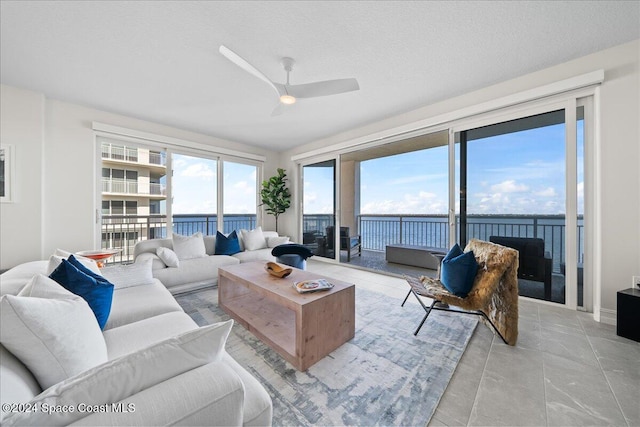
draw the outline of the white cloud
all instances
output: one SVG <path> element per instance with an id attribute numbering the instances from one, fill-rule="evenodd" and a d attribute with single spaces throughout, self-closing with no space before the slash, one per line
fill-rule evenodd
<path id="1" fill-rule="evenodd" d="M 200 178 L 209 179 L 214 178 L 216 174 L 215 171 L 210 168 L 208 164 L 202 163 L 195 163 L 185 168 L 180 172 L 180 176 L 196 178 Z"/>
<path id="2" fill-rule="evenodd" d="M 549 187 L 545 189 L 534 193 L 536 196 L 545 197 L 554 197 L 558 195 L 554 187 Z"/>
<path id="3" fill-rule="evenodd" d="M 497 184 L 491 185 L 491 190 L 497 193 L 507 193 L 524 192 L 529 190 L 529 187 L 523 184 L 519 184 L 514 180 L 507 180 Z"/>

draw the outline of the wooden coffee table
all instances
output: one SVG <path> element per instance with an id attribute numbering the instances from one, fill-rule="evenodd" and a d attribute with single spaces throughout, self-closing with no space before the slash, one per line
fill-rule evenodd
<path id="1" fill-rule="evenodd" d="M 299 370 L 304 371 L 337 348 L 354 337 L 355 329 L 355 285 L 294 268 L 292 274 L 282 279 L 270 275 L 264 268 L 265 262 L 252 262 L 219 268 L 218 294 L 220 307 L 234 319 L 277 352 Z M 295 281 L 324 278 L 335 286 L 331 290 L 300 294 L 292 287 Z"/>

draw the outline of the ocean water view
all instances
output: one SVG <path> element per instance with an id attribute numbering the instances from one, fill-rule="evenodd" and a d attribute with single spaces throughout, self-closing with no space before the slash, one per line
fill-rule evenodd
<path id="1" fill-rule="evenodd" d="M 358 215 L 357 230 L 349 230 L 350 235 L 360 234 L 363 250 L 384 252 L 387 245 L 401 244 L 448 249 L 450 245 L 448 219 L 447 215 Z M 476 238 L 488 241 L 491 236 L 522 237 L 542 238 L 545 242 L 545 250 L 551 253 L 553 261 L 553 271 L 559 273 L 565 257 L 564 250 L 566 238 L 564 215 L 497 215 L 469 215 L 467 223 L 467 239 Z M 110 233 L 103 233 L 102 248 L 122 248 L 122 261 L 131 260 L 136 241 L 156 238 L 166 238 L 167 234 L 166 215 L 134 216 L 104 216 L 103 218 L 103 229 Z M 173 232 L 184 235 L 200 232 L 206 235 L 215 235 L 217 230 L 217 214 L 180 214 L 173 216 Z M 326 214 L 304 215 L 303 226 L 303 243 L 310 238 L 314 243 L 316 238 L 326 236 L 326 229 L 335 223 L 335 216 Z M 246 214 L 229 214 L 224 216 L 222 232 L 226 234 L 236 230 L 256 228 L 256 215 Z M 578 217 L 578 261 L 583 262 L 584 246 L 584 235 L 583 216 Z M 456 240 L 459 240 L 459 218 L 457 218 Z M 111 241 L 103 240 L 107 235 L 111 237 Z"/>

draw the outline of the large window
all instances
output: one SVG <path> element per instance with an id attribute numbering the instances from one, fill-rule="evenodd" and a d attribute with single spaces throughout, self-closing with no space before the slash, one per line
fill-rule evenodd
<path id="1" fill-rule="evenodd" d="M 206 235 L 211 234 L 215 235 L 217 229 L 217 202 L 218 160 L 173 153 L 172 158 L 172 211 L 173 231 L 179 234 L 188 235 L 199 231 Z"/>
<path id="2" fill-rule="evenodd" d="M 234 230 L 247 229 L 252 229 L 256 227 L 257 211 L 257 178 L 258 168 L 254 165 L 240 163 L 228 161 L 224 161 L 223 165 L 224 177 L 224 181 L 223 192 L 224 196 L 223 205 L 223 227 L 224 233 L 229 233 Z"/>

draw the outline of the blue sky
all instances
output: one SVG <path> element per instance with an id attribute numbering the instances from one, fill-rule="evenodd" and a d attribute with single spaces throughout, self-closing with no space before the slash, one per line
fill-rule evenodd
<path id="1" fill-rule="evenodd" d="M 560 214 L 565 212 L 565 167 L 564 124 L 560 124 L 482 139 L 470 141 L 468 145 L 468 212 L 478 214 Z M 448 210 L 448 161 L 447 146 L 361 162 L 361 214 L 446 214 Z M 332 204 L 330 168 L 305 168 L 305 185 L 304 214 L 330 213 Z M 578 177 L 579 194 L 584 185 L 581 168 Z M 583 163 L 583 149 L 579 147 L 578 164 Z M 579 196 L 579 213 L 583 212 L 583 199 Z M 581 141 L 583 133 L 581 126 L 578 130 L 578 137 Z"/>
<path id="2" fill-rule="evenodd" d="M 178 214 L 203 213 L 212 214 L 217 212 L 216 200 L 217 194 L 217 161 L 208 159 L 174 154 L 172 160 L 172 167 L 174 171 L 173 180 L 173 213 Z M 229 214 L 256 213 L 256 167 L 237 163 L 224 162 L 224 212 Z"/>
<path id="3" fill-rule="evenodd" d="M 565 171 L 564 124 L 560 124 L 482 139 L 470 141 L 468 145 L 468 212 L 475 214 L 559 214 L 565 211 Z M 361 214 L 446 214 L 448 210 L 448 169 L 447 146 L 361 162 Z M 173 161 L 173 212 L 177 214 L 192 213 L 216 213 L 216 160 L 174 154 Z M 224 171 L 225 192 L 224 209 L 226 213 L 256 213 L 256 167 L 226 161 Z M 304 214 L 327 214 L 333 212 L 333 172 L 331 168 L 306 167 L 304 173 Z M 580 195 L 583 186 L 582 168 L 579 168 L 578 185 Z M 578 153 L 578 165 L 583 164 L 583 151 L 580 145 Z M 583 212 L 582 197 L 579 197 L 579 213 Z M 582 127 L 578 128 L 578 139 L 582 140 Z"/>

